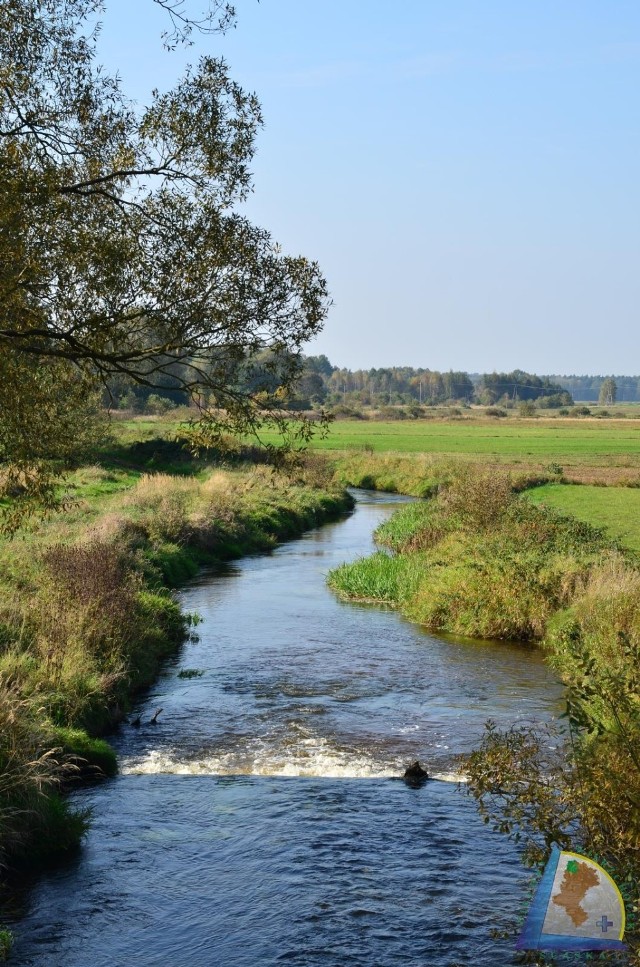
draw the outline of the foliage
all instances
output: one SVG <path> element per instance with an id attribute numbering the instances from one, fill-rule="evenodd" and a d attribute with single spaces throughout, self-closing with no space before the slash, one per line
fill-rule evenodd
<path id="1" fill-rule="evenodd" d="M 559 405 L 570 405 L 573 401 L 570 393 L 557 383 L 553 383 L 548 377 L 540 377 L 520 370 L 516 370 L 510 373 L 499 373 L 483 374 L 476 388 L 476 396 L 482 402 L 491 405 L 499 401 L 512 399 L 524 401 L 532 401 L 540 398 L 553 396 L 557 401 Z"/>
<path id="2" fill-rule="evenodd" d="M 569 391 L 575 400 L 590 402 L 595 402 L 599 400 L 600 390 L 605 377 L 601 375 L 574 375 L 570 376 L 550 376 L 549 378 L 556 382 Z M 640 398 L 640 377 L 617 375 L 609 378 L 614 379 L 618 391 L 617 396 L 618 400 L 627 402 L 636 401 Z"/>
<path id="3" fill-rule="evenodd" d="M 58 503 L 54 487 L 60 472 L 76 466 L 107 438 L 104 416 L 100 413 L 90 380 L 81 376 L 68 361 L 51 359 L 38 361 L 29 357 L 23 357 L 10 346 L 0 346 L 0 463 L 2 470 L 0 477 L 0 496 L 10 496 L 11 502 L 2 509 L 5 526 L 16 527 L 34 505 L 50 508 Z"/>
<path id="4" fill-rule="evenodd" d="M 598 401 L 600 405 L 610 405 L 615 404 L 617 398 L 618 388 L 615 380 L 611 377 L 607 377 L 602 383 L 599 390 Z"/>
<path id="5" fill-rule="evenodd" d="M 450 400 L 470 400 L 473 394 L 473 385 L 466 373 L 452 371 L 443 373 L 427 369 L 407 367 L 388 367 L 354 371 L 344 368 L 332 367 L 331 372 L 325 370 L 322 374 L 329 400 L 333 405 L 348 401 L 353 404 L 385 405 L 415 401 L 433 404 L 446 402 Z"/>
<path id="6" fill-rule="evenodd" d="M 251 433 L 270 421 L 297 436 L 283 410 L 287 389 L 302 371 L 301 346 L 321 329 L 328 304 L 325 283 L 315 263 L 281 254 L 268 234 L 234 210 L 252 189 L 249 167 L 262 114 L 257 99 L 233 82 L 223 61 L 204 56 L 171 92 L 156 92 L 144 111 L 133 110 L 117 82 L 97 65 L 93 17 L 103 9 L 100 0 L 12 0 L 0 6 L 0 345 L 0 458 L 9 468 L 6 485 L 41 500 L 54 501 L 54 472 L 88 431 L 87 391 L 116 377 L 152 388 L 185 389 L 199 405 L 200 424 L 193 446 L 217 439 L 230 428 Z M 247 360 L 267 349 L 277 361 L 278 384 L 274 391 L 257 396 L 237 389 L 235 375 Z M 197 24 L 180 1 L 154 0 L 169 12 L 175 42 Z M 215 1 L 200 26 L 209 29 L 228 24 L 232 9 Z M 310 427 L 302 423 L 299 436 L 305 439 Z"/>
<path id="7" fill-rule="evenodd" d="M 471 791 L 478 801 L 485 822 L 492 822 L 498 831 L 510 835 L 524 846 L 524 861 L 533 866 L 545 862 L 553 842 L 566 849 L 571 843 L 571 832 L 576 822 L 577 812 L 570 793 L 574 790 L 565 788 L 563 738 L 551 726 L 545 729 L 526 726 L 512 726 L 502 733 L 492 721 L 487 721 L 481 745 L 468 758 L 466 764 Z"/>
<path id="8" fill-rule="evenodd" d="M 526 400 L 522 401 L 518 404 L 518 410 L 519 416 L 524 417 L 532 417 L 536 415 L 536 404 L 530 400 Z"/>
<path id="9" fill-rule="evenodd" d="M 146 407 L 148 411 L 153 414 L 161 415 L 165 414 L 170 410 L 174 408 L 176 404 L 170 399 L 166 397 L 162 397 L 157 394 L 150 394 L 148 398 Z"/>
<path id="10" fill-rule="evenodd" d="M 550 659 L 567 686 L 567 729 L 513 728 L 501 733 L 489 722 L 482 744 L 468 759 L 469 791 L 476 797 L 486 822 L 524 844 L 524 861 L 540 866 L 547 860 L 552 843 L 586 853 L 605 865 L 626 895 L 629 920 L 626 938 L 634 950 L 633 963 L 640 963 L 640 938 L 637 919 L 640 893 L 640 699 L 638 618 L 640 599 L 640 574 L 631 575 L 618 565 L 618 573 L 593 577 L 598 591 L 588 587 L 585 596 L 551 628 L 547 641 Z M 621 576 L 626 587 L 616 595 Z M 627 599 L 620 606 L 620 593 Z"/>

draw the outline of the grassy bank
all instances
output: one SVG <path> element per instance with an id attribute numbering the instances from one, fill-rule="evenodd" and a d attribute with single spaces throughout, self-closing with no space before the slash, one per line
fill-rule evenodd
<path id="1" fill-rule="evenodd" d="M 486 471 L 498 474 L 509 472 L 514 488 L 521 490 L 566 478 L 558 465 L 552 464 L 545 466 L 523 464 L 510 468 L 502 464 L 447 456 L 438 454 L 423 454 L 371 453 L 359 451 L 332 456 L 331 461 L 337 482 L 343 485 L 403 494 L 418 497 L 429 497 L 435 495 L 440 487 L 451 482 L 463 466 L 468 465 L 470 469 L 481 467 Z"/>
<path id="2" fill-rule="evenodd" d="M 224 469 L 187 464 L 188 474 L 146 473 L 131 459 L 127 467 L 83 467 L 67 484 L 76 501 L 68 511 L 24 526 L 13 539 L 0 542 L 0 864 L 40 862 L 48 852 L 69 849 L 81 839 L 88 817 L 72 813 L 59 792 L 79 775 L 112 774 L 118 766 L 109 745 L 100 738 L 128 712 L 133 695 L 153 681 L 163 660 L 181 645 L 189 623 L 169 591 L 196 572 L 200 565 L 267 549 L 345 511 L 352 505 L 349 496 L 339 489 L 330 490 L 316 472 L 278 473 L 266 466 L 240 466 Z"/>
<path id="3" fill-rule="evenodd" d="M 462 464 L 431 500 L 405 506 L 376 531 L 376 541 L 387 550 L 332 571 L 328 578 L 330 586 L 344 598 L 384 602 L 431 629 L 474 637 L 526 639 L 538 642 L 566 685 L 570 742 L 562 730 L 550 736 L 531 729 L 512 729 L 500 734 L 491 724 L 480 748 L 469 760 L 470 786 L 489 822 L 526 843 L 525 858 L 533 864 L 545 862 L 552 842 L 582 850 L 605 863 L 626 892 L 630 914 L 638 905 L 640 880 L 640 570 L 636 556 L 624 550 L 602 529 L 534 502 L 514 491 L 510 477 Z M 637 922 L 631 920 L 632 944 L 638 944 Z"/>
<path id="4" fill-rule="evenodd" d="M 333 571 L 329 577 L 329 585 L 345 597 L 365 597 L 397 606 L 406 616 L 434 630 L 474 637 L 526 639 L 543 638 L 548 618 L 570 602 L 572 594 L 604 554 L 618 554 L 615 544 L 600 530 L 532 504 L 513 492 L 511 478 L 461 465 L 433 500 L 403 508 L 376 531 L 376 541 L 394 552 L 391 556 L 382 552 Z"/>

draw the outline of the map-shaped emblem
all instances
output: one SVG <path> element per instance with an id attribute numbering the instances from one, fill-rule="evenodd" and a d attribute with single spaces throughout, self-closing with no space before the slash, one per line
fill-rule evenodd
<path id="1" fill-rule="evenodd" d="M 625 909 L 620 892 L 609 874 L 598 864 L 590 858 L 554 847 L 530 908 L 522 933 L 516 945 L 518 949 L 541 950 L 595 950 L 624 949 Z"/>

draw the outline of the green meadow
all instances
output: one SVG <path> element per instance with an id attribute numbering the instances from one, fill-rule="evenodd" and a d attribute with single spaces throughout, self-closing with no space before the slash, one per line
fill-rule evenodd
<path id="1" fill-rule="evenodd" d="M 314 437 L 311 447 L 328 450 L 342 450 L 352 448 L 370 449 L 375 452 L 428 453 L 444 455 L 479 456 L 498 461 L 547 462 L 588 462 L 609 458 L 619 465 L 640 465 L 640 421 L 570 419 L 494 420 L 483 418 L 462 418 L 449 420 L 359 421 L 335 421 L 325 437 Z M 275 442 L 275 435 L 264 434 L 266 442 Z"/>
<path id="2" fill-rule="evenodd" d="M 528 498 L 538 504 L 542 504 L 573 516 L 592 525 L 605 527 L 610 536 L 618 539 L 626 546 L 640 553 L 640 489 L 616 487 L 572 486 L 557 484 L 547 484 L 528 492 Z"/>
<path id="3" fill-rule="evenodd" d="M 584 484 L 576 487 L 554 482 L 529 490 L 530 498 L 597 526 L 602 526 L 631 549 L 640 551 L 640 420 L 555 418 L 494 420 L 476 416 L 470 418 L 392 421 L 337 421 L 331 424 L 326 438 L 314 437 L 310 448 L 320 450 L 335 462 L 339 482 L 423 496 L 433 491 L 457 459 L 510 468 L 516 479 L 520 474 L 533 480 L 563 476 L 566 481 Z M 161 440 L 170 441 L 182 425 L 175 418 L 139 417 L 133 420 L 113 422 L 115 440 L 109 449 L 108 460 L 114 472 L 111 485 L 115 491 L 133 485 L 140 469 L 127 466 L 136 447 L 147 449 L 144 455 L 149 470 L 158 458 L 166 464 L 168 455 L 156 452 Z M 75 482 L 85 499 L 91 490 L 91 473 L 85 481 L 81 472 Z M 188 459 L 179 470 L 195 472 Z M 275 441 L 276 436 L 266 433 L 266 442 Z"/>

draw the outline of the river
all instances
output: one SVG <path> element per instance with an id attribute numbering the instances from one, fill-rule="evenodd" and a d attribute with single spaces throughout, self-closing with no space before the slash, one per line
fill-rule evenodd
<path id="1" fill-rule="evenodd" d="M 16 939 L 12 964 L 42 967 L 248 967 L 287 964 L 303 967 L 504 965 L 516 963 L 512 941 L 492 939 L 492 930 L 515 926 L 527 878 L 513 846 L 483 825 L 458 779 L 458 757 L 474 746 L 488 717 L 502 724 L 546 720 L 561 710 L 561 690 L 535 650 L 520 645 L 437 639 L 389 610 L 340 602 L 325 586 L 326 572 L 337 564 L 371 552 L 373 530 L 402 499 L 359 491 L 356 511 L 347 519 L 316 530 L 266 556 L 250 557 L 194 581 L 180 594 L 185 607 L 202 615 L 197 640 L 188 642 L 140 704 L 142 727 L 123 726 L 114 741 L 122 764 L 119 777 L 73 794 L 76 803 L 94 809 L 93 824 L 81 854 L 41 877 L 23 896 L 11 923 Z M 438 780 L 412 790 L 396 777 L 417 757 Z M 148 721 L 159 706 L 163 709 L 155 726 Z"/>

